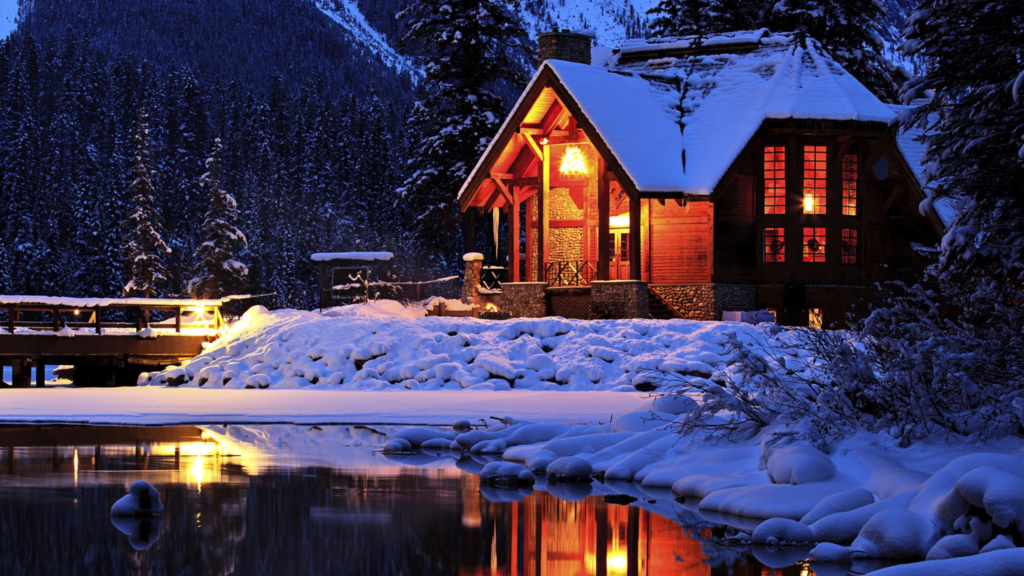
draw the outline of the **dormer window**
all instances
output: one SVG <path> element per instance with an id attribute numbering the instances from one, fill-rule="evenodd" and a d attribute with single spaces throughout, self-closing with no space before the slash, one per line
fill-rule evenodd
<path id="1" fill-rule="evenodd" d="M 784 146 L 769 146 L 764 148 L 764 214 L 785 214 L 786 208 L 786 175 L 785 171 L 786 153 Z"/>
<path id="2" fill-rule="evenodd" d="M 804 151 L 803 189 L 804 199 L 804 214 L 826 215 L 827 165 L 827 148 L 823 145 L 805 145 Z"/>

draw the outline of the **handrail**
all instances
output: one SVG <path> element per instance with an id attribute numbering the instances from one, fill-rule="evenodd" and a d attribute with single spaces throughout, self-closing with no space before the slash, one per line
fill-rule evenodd
<path id="1" fill-rule="evenodd" d="M 507 277 L 507 268 L 496 266 L 490 266 L 482 269 L 480 283 L 482 288 L 490 290 L 501 290 L 502 283 L 506 281 L 503 277 Z"/>
<path id="2" fill-rule="evenodd" d="M 597 273 L 596 267 L 593 262 L 587 261 L 554 261 L 549 262 L 545 270 L 545 278 L 548 285 L 553 287 L 562 286 L 588 286 L 596 279 Z"/>

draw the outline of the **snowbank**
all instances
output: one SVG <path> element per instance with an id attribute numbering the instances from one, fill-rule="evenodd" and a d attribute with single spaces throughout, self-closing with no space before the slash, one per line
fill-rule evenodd
<path id="1" fill-rule="evenodd" d="M 726 352 L 726 332 L 736 332 L 741 340 L 753 342 L 773 338 L 756 327 L 739 323 L 647 320 L 579 321 L 551 318 L 499 321 L 435 317 L 420 318 L 425 310 L 387 300 L 332 309 L 321 314 L 290 310 L 267 312 L 261 308 L 250 309 L 228 334 L 202 354 L 179 368 L 188 376 L 181 386 L 211 388 L 287 388 L 449 390 L 473 389 L 618 390 L 650 389 L 662 383 L 643 376 L 653 369 L 684 378 L 707 378 L 733 361 Z M 175 384 L 170 374 L 179 366 L 144 377 L 142 384 L 161 385 Z"/>

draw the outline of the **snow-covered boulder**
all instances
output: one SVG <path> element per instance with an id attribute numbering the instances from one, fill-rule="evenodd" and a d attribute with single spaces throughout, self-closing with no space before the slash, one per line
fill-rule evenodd
<path id="1" fill-rule="evenodd" d="M 956 534 L 942 537 L 927 553 L 926 560 L 937 560 L 961 557 L 975 555 L 979 553 L 979 548 L 978 543 L 973 536 L 965 534 Z"/>
<path id="2" fill-rule="evenodd" d="M 906 510 L 891 509 L 883 511 L 872 517 L 864 526 L 857 537 L 851 545 L 851 554 L 853 558 L 870 558 L 900 560 L 924 558 L 939 538 L 939 532 L 932 521 L 919 514 Z"/>
<path id="3" fill-rule="evenodd" d="M 164 507 L 160 500 L 158 490 L 148 482 L 141 480 L 137 480 L 129 487 L 129 493 L 114 503 L 111 509 L 111 516 L 137 516 L 141 517 L 158 515 L 163 513 Z"/>
<path id="4" fill-rule="evenodd" d="M 491 462 L 484 466 L 479 475 L 481 483 L 491 486 L 503 486 L 507 487 L 524 486 L 528 486 L 534 483 L 535 479 L 532 473 L 522 465 L 516 463 L 500 461 Z"/>
<path id="5" fill-rule="evenodd" d="M 860 508 L 874 503 L 874 496 L 868 490 L 861 488 L 856 488 L 826 497 L 822 500 L 799 521 L 804 524 L 810 525 L 827 516 Z"/>
<path id="6" fill-rule="evenodd" d="M 683 414 L 688 413 L 697 407 L 697 402 L 693 399 L 683 394 L 660 394 L 650 400 L 641 407 L 640 411 L 665 413 L 677 416 Z"/>
<path id="7" fill-rule="evenodd" d="M 592 465 L 584 459 L 573 456 L 568 456 L 553 461 L 547 465 L 546 469 L 549 480 L 553 482 L 571 483 L 574 482 L 590 482 L 593 476 L 594 472 Z"/>
<path id="8" fill-rule="evenodd" d="M 795 485 L 828 480 L 835 476 L 836 467 L 827 455 L 813 447 L 805 444 L 792 444 L 772 451 L 768 458 L 766 468 L 773 483 L 780 484 L 791 484 Z"/>
<path id="9" fill-rule="evenodd" d="M 778 545 L 783 544 L 804 544 L 815 541 L 812 530 L 806 525 L 799 522 L 783 518 L 773 518 L 761 523 L 753 532 L 751 536 L 751 541 L 756 544 Z"/>

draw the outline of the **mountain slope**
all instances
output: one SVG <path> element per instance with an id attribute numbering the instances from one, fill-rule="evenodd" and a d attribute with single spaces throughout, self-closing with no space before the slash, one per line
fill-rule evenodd
<path id="1" fill-rule="evenodd" d="M 0 39 L 5 38 L 17 27 L 16 19 L 18 14 L 19 0 L 0 0 Z"/>
<path id="2" fill-rule="evenodd" d="M 375 54 L 382 62 L 400 72 L 407 72 L 419 75 L 419 70 L 412 62 L 410 58 L 399 53 L 383 34 L 374 28 L 360 10 L 356 0 L 312 0 L 320 10 L 350 34 L 354 40 Z"/>

